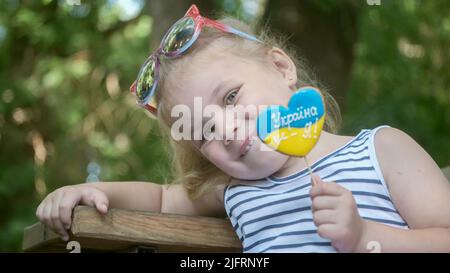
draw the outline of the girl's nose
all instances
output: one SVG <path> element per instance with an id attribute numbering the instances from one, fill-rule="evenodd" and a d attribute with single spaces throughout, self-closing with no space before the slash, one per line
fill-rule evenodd
<path id="1" fill-rule="evenodd" d="M 231 133 L 226 133 L 224 136 L 224 145 L 227 146 L 234 140 L 236 136 L 237 126 L 234 126 L 234 128 Z"/>
<path id="2" fill-rule="evenodd" d="M 220 136 L 225 146 L 229 146 L 231 142 L 236 139 L 236 135 L 239 127 L 240 122 L 237 118 L 234 112 L 235 111 L 229 111 L 224 111 L 219 113 L 221 114 L 217 114 L 213 117 L 216 119 L 216 130 L 217 136 Z"/>

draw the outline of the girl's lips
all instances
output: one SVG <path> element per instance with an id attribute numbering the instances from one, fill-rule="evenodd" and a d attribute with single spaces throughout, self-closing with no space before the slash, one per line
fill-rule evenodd
<path id="1" fill-rule="evenodd" d="M 247 137 L 244 141 L 240 148 L 240 155 L 242 156 L 245 152 L 245 150 L 247 146 L 249 143 L 249 137 Z"/>
<path id="2" fill-rule="evenodd" d="M 249 136 L 244 140 L 244 141 L 241 147 L 240 148 L 240 155 L 243 156 L 249 151 L 254 141 L 252 140 L 254 139 Z"/>

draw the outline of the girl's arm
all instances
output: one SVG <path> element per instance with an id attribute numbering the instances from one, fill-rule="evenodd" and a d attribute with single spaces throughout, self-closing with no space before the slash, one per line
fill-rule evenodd
<path id="1" fill-rule="evenodd" d="M 90 183 L 75 185 L 75 187 L 92 187 L 98 189 L 106 195 L 109 203 L 108 207 L 113 208 L 148 211 L 159 212 L 161 209 L 162 185 L 149 182 L 96 182 L 94 183 Z"/>
<path id="2" fill-rule="evenodd" d="M 411 229 L 405 230 L 365 220 L 361 239 L 355 251 L 367 251 L 367 244 L 371 241 L 378 242 L 382 252 L 450 252 L 450 184 L 447 180 L 438 166 L 422 147 L 416 143 L 413 139 L 403 132 L 393 128 L 383 128 L 376 134 L 375 143 L 377 157 L 394 204 Z"/>
<path id="3" fill-rule="evenodd" d="M 101 213 L 107 213 L 108 208 L 115 208 L 148 211 L 192 215 L 215 216 L 225 216 L 225 212 L 222 198 L 223 186 L 212 192 L 196 200 L 190 200 L 181 184 L 168 186 L 166 185 L 162 186 L 151 182 L 101 182 L 95 183 L 82 184 L 62 187 L 49 194 L 41 203 L 36 210 L 36 215 L 38 219 L 61 236 L 65 240 L 69 239 L 67 231 L 71 225 L 72 210 L 77 204 L 82 204 L 94 207 Z"/>
<path id="4" fill-rule="evenodd" d="M 187 215 L 194 215 L 216 217 L 226 217 L 226 213 L 223 202 L 223 192 L 226 185 L 220 185 L 213 191 L 204 195 L 196 200 L 189 199 L 185 188 L 179 184 L 162 186 L 161 211 L 163 213 L 173 213 Z"/>
<path id="5" fill-rule="evenodd" d="M 189 215 L 214 216 L 225 216 L 225 212 L 222 199 L 224 186 L 220 186 L 214 191 L 207 194 L 196 200 L 189 199 L 186 191 L 181 184 L 161 185 L 149 182 L 100 182 L 96 183 L 90 183 L 85 185 L 94 187 L 104 192 L 109 200 L 109 206 L 115 208 L 158 212 Z"/>

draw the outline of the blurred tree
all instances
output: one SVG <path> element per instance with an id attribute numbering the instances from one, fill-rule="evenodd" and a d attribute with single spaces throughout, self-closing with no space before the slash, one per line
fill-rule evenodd
<path id="1" fill-rule="evenodd" d="M 148 43 L 153 20 L 146 12 L 144 1 L 81 1 L 81 5 L 71 5 L 66 1 L 11 1 L 0 2 L 0 158 L 0 199 L 2 203 L 0 210 L 0 250 L 19 250 L 23 227 L 35 221 L 34 212 L 39 201 L 51 191 L 61 186 L 99 180 L 142 180 L 161 182 L 169 180 L 167 158 L 153 123 L 142 109 L 137 108 L 127 89 L 134 79 L 141 63 L 148 53 Z"/>
<path id="2" fill-rule="evenodd" d="M 381 6 L 366 6 L 360 10 L 358 29 L 360 37 L 355 48 L 356 61 L 352 74 L 352 81 L 346 99 L 348 106 L 344 116 L 344 133 L 355 133 L 356 128 L 369 128 L 382 124 L 389 124 L 407 132 L 428 152 L 441 167 L 450 165 L 450 45 L 450 7 L 446 1 L 381 1 Z"/>
<path id="3" fill-rule="evenodd" d="M 351 70 L 354 60 L 354 47 L 357 40 L 357 23 L 362 1 L 354 0 L 337 1 L 333 0 L 318 1 L 306 0 L 300 1 L 292 0 L 282 1 L 268 0 L 267 6 L 263 21 L 268 23 L 274 30 L 289 36 L 289 43 L 293 45 L 299 54 L 310 67 L 319 81 L 331 90 L 332 94 L 339 104 L 343 111 L 345 107 L 345 97 L 350 81 Z"/>

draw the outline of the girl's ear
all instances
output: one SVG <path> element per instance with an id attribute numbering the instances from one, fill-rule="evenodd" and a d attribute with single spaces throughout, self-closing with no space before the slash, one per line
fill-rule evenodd
<path id="1" fill-rule="evenodd" d="M 280 74 L 286 82 L 289 87 L 294 91 L 298 90 L 296 86 L 297 81 L 297 77 L 296 68 L 294 63 L 291 59 L 282 49 L 275 47 L 271 48 L 273 49 L 268 50 L 267 54 L 270 62 L 273 66 Z"/>

